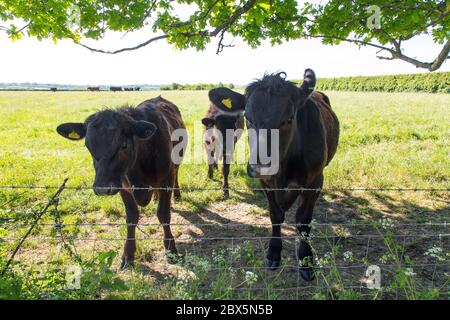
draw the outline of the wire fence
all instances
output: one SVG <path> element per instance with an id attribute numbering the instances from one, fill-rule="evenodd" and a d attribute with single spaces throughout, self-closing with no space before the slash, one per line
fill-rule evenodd
<path id="1" fill-rule="evenodd" d="M 202 229 L 202 235 L 187 233 L 176 236 L 176 242 L 185 246 L 185 251 L 215 260 L 211 253 L 214 245 L 222 244 L 233 251 L 244 243 L 250 242 L 259 246 L 258 252 L 263 254 L 269 239 L 277 238 L 287 242 L 287 247 L 294 247 L 296 252 L 303 237 L 296 234 L 297 228 L 304 226 L 312 227 L 314 231 L 308 238 L 318 262 L 313 268 L 324 278 L 315 285 L 302 282 L 298 274 L 299 262 L 291 259 L 280 266 L 279 272 L 287 272 L 294 280 L 294 286 L 274 287 L 269 289 L 275 291 L 295 291 L 298 299 L 303 296 L 301 290 L 310 289 L 323 289 L 327 284 L 327 275 L 332 269 L 350 274 L 350 282 L 340 284 L 346 289 L 363 290 L 367 288 L 357 276 L 364 276 L 371 254 L 378 258 L 378 265 L 383 269 L 399 269 L 399 263 L 403 269 L 428 270 L 422 280 L 420 288 L 443 289 L 448 283 L 444 276 L 450 271 L 447 252 L 450 233 L 448 229 L 448 220 L 441 221 L 389 223 L 389 240 L 401 244 L 401 259 L 397 263 L 379 262 L 381 254 L 380 244 L 386 244 L 386 235 L 379 231 L 385 227 L 375 221 L 329 222 L 318 222 L 313 220 L 310 224 L 292 223 L 285 222 L 278 224 L 255 222 L 206 222 L 202 223 L 188 222 L 174 222 L 169 225 L 173 227 Z M 64 223 L 58 208 L 60 194 L 65 190 L 79 191 L 93 189 L 86 186 L 66 186 L 67 178 L 61 186 L 44 185 L 40 186 L 26 185 L 0 185 L 0 189 L 37 189 L 57 190 L 39 213 L 31 213 L 30 217 L 34 221 L 23 221 L 23 217 L 16 218 L 0 217 L 0 226 L 8 230 L 8 234 L 0 238 L 0 243 L 17 243 L 3 268 L 2 275 L 10 269 L 10 265 L 25 241 L 55 242 L 69 253 L 79 263 L 82 259 L 76 243 L 88 242 L 93 243 L 92 249 L 93 253 L 98 242 L 121 242 L 131 240 L 146 242 L 161 242 L 166 239 L 156 234 L 150 234 L 141 228 L 167 226 L 164 224 L 147 222 L 135 223 L 94 222 Z M 446 193 L 450 192 L 450 188 L 297 188 L 183 187 L 179 188 L 167 187 L 132 187 L 112 188 L 131 192 L 140 190 L 151 191 L 220 191 L 224 190 L 245 192 L 266 191 L 326 192 L 415 192 Z M 364 262 L 350 263 L 341 258 L 339 263 L 323 264 L 323 258 L 330 252 L 334 252 L 333 247 L 338 242 L 344 249 L 355 250 L 363 256 Z M 441 250 L 422 253 L 422 257 L 415 262 L 402 258 L 411 240 L 415 244 L 426 241 L 437 245 Z M 272 226 L 279 226 L 291 233 L 276 237 L 251 234 L 251 228 L 257 227 L 269 230 Z M 230 266 L 245 272 L 258 272 L 266 270 L 265 265 L 247 265 L 234 259 Z M 243 228 L 250 228 L 245 235 L 238 233 L 227 235 L 207 234 L 213 228 L 237 230 Z M 141 233 L 133 238 L 123 237 L 117 229 L 136 226 Z M 93 227 L 105 227 L 112 228 L 120 235 L 97 236 Z M 86 236 L 72 235 L 67 234 L 65 229 L 70 227 L 87 228 L 90 234 Z M 39 221 L 52 206 L 56 212 L 53 223 Z M 267 291 L 268 287 L 248 286 L 233 288 L 237 291 Z M 50 236 L 41 235 L 42 229 L 37 236 L 33 232 L 34 228 L 47 228 L 58 231 Z M 215 265 L 213 260 L 208 270 L 212 272 L 223 272 L 225 267 Z M 28 228 L 25 234 L 21 236 L 17 235 L 22 228 Z M 348 228 L 343 232 L 337 232 L 332 228 Z"/>
<path id="2" fill-rule="evenodd" d="M 352 188 L 348 187 L 344 188 L 312 188 L 292 187 L 280 188 L 234 187 L 230 188 L 214 187 L 151 187 L 153 186 L 145 187 L 136 187 L 132 186 L 130 187 L 95 187 L 99 190 L 136 191 L 184 191 L 188 192 L 203 191 L 220 191 L 224 190 L 233 191 L 246 191 L 250 192 L 257 191 L 279 191 L 320 192 L 351 192 L 356 191 L 369 192 L 373 192 L 377 191 L 382 192 L 450 192 L 450 188 L 406 188 L 408 187 L 392 188 L 387 187 L 385 188 L 370 188 L 360 187 Z M 21 185 L 0 185 L 0 189 L 44 189 L 46 190 L 59 189 L 59 186 L 55 186 L 45 185 L 41 186 Z M 93 190 L 93 187 L 83 186 L 65 186 L 64 190 Z"/>

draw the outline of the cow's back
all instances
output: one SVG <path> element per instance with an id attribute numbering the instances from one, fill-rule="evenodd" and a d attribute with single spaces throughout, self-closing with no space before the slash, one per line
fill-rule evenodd
<path id="1" fill-rule="evenodd" d="M 319 91 L 315 91 L 311 94 L 310 98 L 316 106 L 320 113 L 322 123 L 325 130 L 326 137 L 327 153 L 327 160 L 326 165 L 330 162 L 334 156 L 336 152 L 339 138 L 339 123 L 336 115 L 332 109 L 329 98 L 323 93 Z"/>
<path id="2" fill-rule="evenodd" d="M 172 133 L 176 129 L 185 129 L 185 126 L 181 116 L 181 114 L 177 106 L 171 102 L 165 99 L 160 96 L 147 100 L 138 105 L 138 108 L 150 108 L 152 112 L 157 115 L 166 122 L 170 133 Z"/>
<path id="3" fill-rule="evenodd" d="M 151 139 L 143 141 L 139 141 L 139 156 L 138 160 L 141 166 L 135 166 L 133 172 L 129 177 L 131 182 L 136 185 L 149 184 L 157 187 L 166 177 L 174 172 L 179 163 L 174 163 L 172 157 L 172 151 L 174 146 L 181 142 L 186 143 L 184 139 L 177 141 L 172 141 L 172 134 L 175 129 L 186 129 L 182 120 L 180 111 L 173 103 L 159 96 L 155 98 L 147 100 L 141 103 L 135 108 L 131 108 L 131 116 L 136 120 L 144 120 L 153 123 L 158 129 Z"/>

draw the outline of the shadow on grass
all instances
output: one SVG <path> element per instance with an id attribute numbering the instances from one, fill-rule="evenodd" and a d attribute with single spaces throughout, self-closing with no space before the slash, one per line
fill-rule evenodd
<path id="1" fill-rule="evenodd" d="M 438 237 L 448 233 L 448 226 L 428 224 L 425 222 L 443 223 L 447 221 L 450 212 L 448 202 L 445 196 L 432 196 L 427 193 L 419 193 L 414 197 L 393 193 L 372 192 L 368 193 L 355 192 L 333 193 L 326 192 L 320 197 L 315 208 L 314 218 L 318 225 L 313 225 L 312 234 L 317 237 L 313 239 L 315 256 L 321 258 L 338 246 L 340 250 L 336 260 L 343 282 L 349 286 L 357 286 L 366 269 L 365 265 L 357 267 L 344 260 L 342 252 L 350 252 L 359 259 L 367 259 L 368 262 L 379 265 L 386 274 L 384 278 L 385 284 L 392 280 L 392 267 L 382 262 L 382 258 L 388 251 L 382 234 L 374 227 L 374 223 L 380 219 L 388 217 L 392 224 L 393 240 L 402 250 L 402 263 L 414 266 L 415 280 L 421 287 L 440 288 L 447 282 L 445 275 L 448 270 L 448 265 L 440 265 L 424 253 L 435 245 L 447 252 L 450 246 L 448 237 Z M 191 224 L 196 225 L 183 227 L 180 233 L 188 238 L 177 242 L 179 251 L 192 254 L 198 258 L 212 261 L 214 249 L 241 246 L 251 243 L 254 251 L 250 258 L 241 257 L 234 265 L 235 269 L 246 271 L 261 272 L 261 282 L 273 277 L 275 273 L 263 271 L 260 267 L 264 258 L 271 226 L 260 226 L 261 220 L 255 219 L 247 219 L 243 223 L 236 214 L 229 215 L 208 209 L 208 202 L 204 203 L 199 197 L 189 197 L 190 203 L 202 208 L 201 213 L 194 213 L 189 210 L 173 210 Z M 311 298 L 317 290 L 323 291 L 325 285 L 321 278 L 310 284 L 299 281 L 295 268 L 287 268 L 280 271 L 287 287 L 315 287 L 309 291 L 306 288 L 302 295 Z M 233 191 L 230 200 L 225 201 L 224 206 L 231 201 L 251 203 L 262 209 L 267 209 L 265 197 L 261 192 Z M 155 278 L 158 283 L 164 284 L 166 273 L 161 268 L 161 264 L 156 262 L 153 268 L 153 262 L 140 264 L 138 268 L 141 273 Z M 283 240 L 283 265 L 296 265 L 295 249 L 297 244 L 294 237 Z M 217 276 L 217 270 L 209 273 L 201 284 L 205 286 Z M 295 205 L 286 215 L 286 223 L 293 223 Z M 283 227 L 285 235 L 297 235 L 294 228 Z M 382 298 L 404 297 L 390 293 L 382 296 Z M 434 205 L 425 206 L 426 200 L 433 201 Z M 269 219 L 265 217 L 264 223 L 269 223 Z M 241 212 L 240 215 L 245 215 L 249 212 Z M 294 296 L 283 296 L 288 299 Z"/>

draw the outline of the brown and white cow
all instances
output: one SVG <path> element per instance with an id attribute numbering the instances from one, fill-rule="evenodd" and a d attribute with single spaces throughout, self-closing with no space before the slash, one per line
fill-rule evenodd
<path id="1" fill-rule="evenodd" d="M 222 111 L 211 102 L 205 117 L 201 120 L 204 126 L 204 142 L 208 163 L 208 177 L 212 180 L 214 169 L 218 168 L 218 164 L 221 159 L 223 160 L 222 168 L 223 182 L 223 193 L 225 198 L 229 198 L 229 189 L 228 178 L 230 170 L 230 165 L 233 160 L 234 147 L 243 132 L 244 126 L 244 118 L 242 112 L 232 113 L 227 113 Z"/>

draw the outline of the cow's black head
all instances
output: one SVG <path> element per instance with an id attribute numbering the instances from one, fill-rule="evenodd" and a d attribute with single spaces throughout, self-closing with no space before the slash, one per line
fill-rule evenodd
<path id="1" fill-rule="evenodd" d="M 282 72 L 274 74 L 266 75 L 263 78 L 252 83 L 246 88 L 245 95 L 240 95 L 243 99 L 232 98 L 240 93 L 227 94 L 222 90 L 221 95 L 217 94 L 215 100 L 211 98 L 215 96 L 210 93 L 210 99 L 214 103 L 222 110 L 226 112 L 236 112 L 244 110 L 250 139 L 250 160 L 248 166 L 248 172 L 249 176 L 259 178 L 276 174 L 277 173 L 266 169 L 272 165 L 260 157 L 262 146 L 265 150 L 265 154 L 271 159 L 277 158 L 280 164 L 286 156 L 288 149 L 297 128 L 297 113 L 299 109 L 303 107 L 310 94 L 314 90 L 316 79 L 314 72 L 310 69 L 306 69 L 302 85 L 298 88 L 294 83 L 285 80 L 286 74 Z M 271 143 L 276 140 L 272 137 L 273 129 L 277 130 L 279 137 L 279 143 L 278 148 Z M 231 108 L 223 103 L 232 102 Z M 277 154 L 271 154 L 270 150 L 274 150 Z M 218 100 L 222 101 L 222 104 L 217 104 Z M 212 90 L 219 90 L 224 88 L 222 88 Z"/>
<path id="2" fill-rule="evenodd" d="M 135 163 L 137 155 L 137 146 L 139 141 L 150 139 L 157 130 L 155 124 L 145 121 L 136 121 L 126 114 L 122 112 L 107 109 L 96 113 L 87 118 L 84 123 L 65 123 L 58 126 L 56 131 L 62 136 L 71 140 L 80 140 L 85 138 L 85 144 L 92 157 L 96 175 L 95 180 L 93 185 L 94 191 L 97 195 L 112 195 L 117 193 L 122 185 L 122 181 L 126 181 L 128 169 Z"/>

